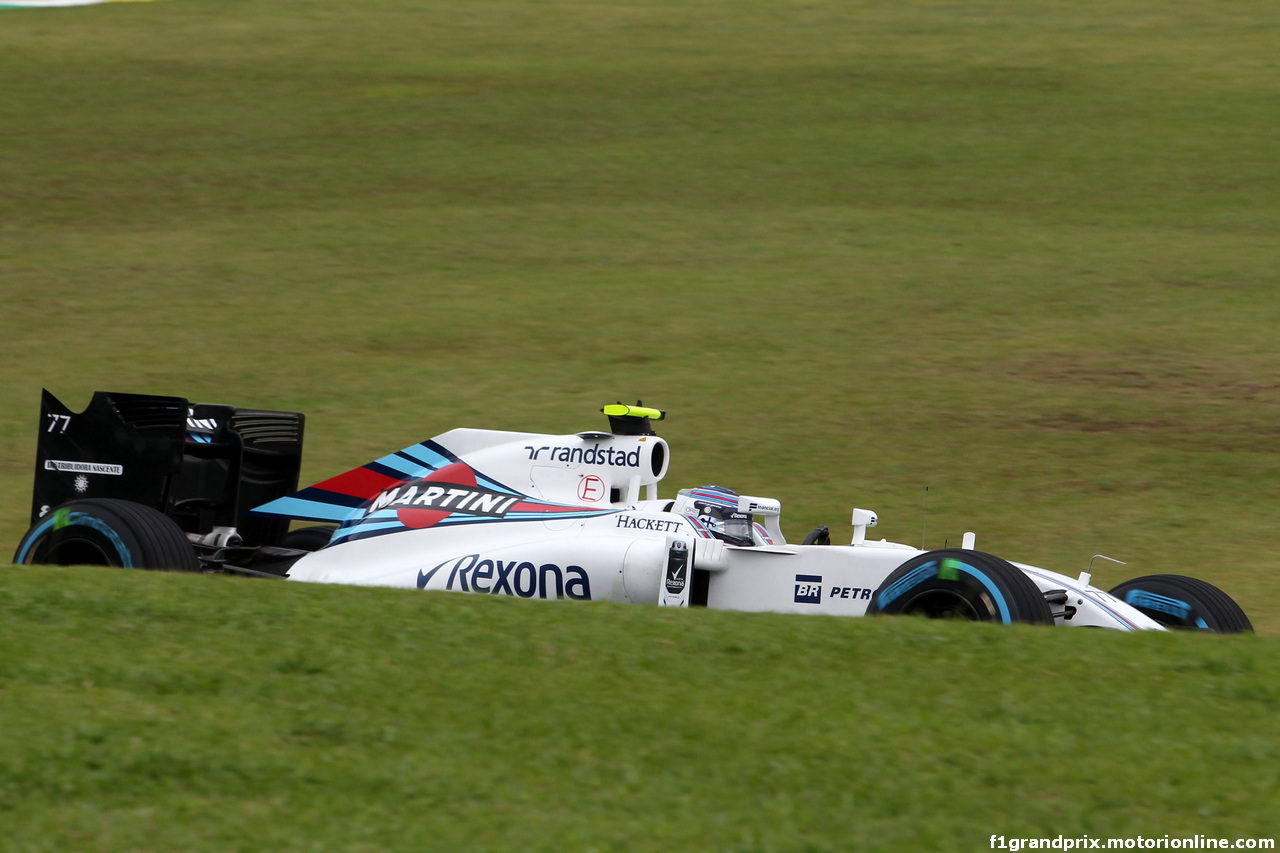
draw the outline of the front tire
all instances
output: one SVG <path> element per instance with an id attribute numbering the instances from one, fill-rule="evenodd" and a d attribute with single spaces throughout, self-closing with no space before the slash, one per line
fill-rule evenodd
<path id="1" fill-rule="evenodd" d="M 990 554 L 969 550 L 945 549 L 924 553 L 904 562 L 887 577 L 873 595 L 867 614 L 921 615 L 929 618 L 960 619 L 1008 624 L 1014 623 L 1053 624 L 1052 610 L 1037 587 L 1025 574 L 1008 562 Z"/>
<path id="2" fill-rule="evenodd" d="M 129 501 L 116 499 L 85 499 L 58 506 L 30 529 L 19 544 L 13 561 L 18 564 L 73 565 L 97 565 L 127 568 L 199 571 L 201 567 L 188 537 L 173 520 L 154 508 Z"/>
<path id="3" fill-rule="evenodd" d="M 1199 579 L 1178 575 L 1165 574 L 1145 576 L 1127 581 L 1110 590 L 1110 594 L 1122 600 L 1169 628 L 1187 630 L 1200 630 L 1221 633 L 1244 633 L 1253 631 L 1251 623 L 1239 605 L 1219 588 Z"/>

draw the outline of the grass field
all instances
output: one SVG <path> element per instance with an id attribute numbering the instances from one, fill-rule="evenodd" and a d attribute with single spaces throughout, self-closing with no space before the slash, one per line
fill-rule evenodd
<path id="1" fill-rule="evenodd" d="M 853 620 L 508 601 L 439 593 L 420 594 L 87 569 L 20 569 L 0 578 L 4 647 L 0 676 L 0 811 L 9 848 L 22 851 L 221 850 L 987 850 L 992 833 L 1012 837 L 1272 837 L 1275 830 L 1280 664 L 1275 637 L 1148 635 L 946 624 L 904 619 Z"/>
<path id="2" fill-rule="evenodd" d="M 1273 3 L 1130 0 L 931 2 L 708 0 L 700 2 L 171 0 L 0 13 L 0 547 L 12 548 L 26 529 L 40 387 L 79 408 L 95 389 L 148 392 L 308 413 L 304 480 L 315 481 L 458 425 L 561 432 L 603 427 L 600 404 L 640 398 L 671 413 L 660 429 L 674 449 L 666 490 L 710 482 L 780 499 L 792 538 L 823 522 L 838 530 L 854 504 L 880 512 L 879 536 L 937 548 L 974 529 L 981 549 L 1074 574 L 1099 552 L 1128 562 L 1096 571 L 1102 585 L 1159 571 L 1199 575 L 1234 595 L 1262 638 L 1125 638 L 639 611 L 505 607 L 497 603 L 147 577 L 137 617 L 119 575 L 11 572 L 0 585 L 3 801 L 27 849 L 64 849 L 101 832 L 100 849 L 184 848 L 249 849 L 296 829 L 286 810 L 336 828 L 340 808 L 322 791 L 351 778 L 355 816 L 320 849 L 382 849 L 402 826 L 405 850 L 430 832 L 482 849 L 545 837 L 547 849 L 675 845 L 759 849 L 968 845 L 1002 830 L 974 798 L 989 787 L 1005 824 L 1047 829 L 1051 813 L 1090 833 L 1275 827 L 1274 638 L 1280 631 L 1280 566 L 1271 535 L 1280 498 L 1277 223 L 1280 219 L 1280 8 Z M 547 714 L 514 723 L 530 752 L 486 753 L 485 710 L 536 705 L 544 693 L 484 687 L 516 677 L 507 643 L 557 636 L 537 677 L 554 668 Z M 473 698 L 457 706 L 436 695 L 413 730 L 415 680 L 376 714 L 347 696 L 406 668 L 432 643 L 455 643 L 473 658 L 440 682 Z M 424 608 L 441 631 L 380 661 L 377 640 L 342 646 L 378 607 L 409 632 Z M 263 657 L 251 613 L 290 623 L 296 610 L 332 616 Z M 760 651 L 725 669 L 661 645 L 674 634 Z M 421 750 L 456 733 L 441 792 Z M 678 762 L 658 721 L 688 695 Z M 539 798 L 562 769 L 592 802 Z M 616 727 L 560 740 L 574 714 Z M 742 683 L 678 691 L 729 671 Z M 723 834 L 696 825 L 703 814 L 724 815 Z M 148 752 L 147 720 L 171 738 Z M 761 720 L 715 712 L 760 704 Z M 403 733 L 365 750 L 388 725 Z M 857 805 L 884 778 L 883 799 Z"/>

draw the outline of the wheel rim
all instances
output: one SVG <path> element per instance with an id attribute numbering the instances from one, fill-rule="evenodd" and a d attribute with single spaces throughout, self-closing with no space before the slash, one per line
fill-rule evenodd
<path id="1" fill-rule="evenodd" d="M 982 621 L 986 617 L 978 611 L 966 597 L 955 592 L 935 589 L 921 592 L 909 597 L 903 605 L 900 612 L 905 615 L 921 616 L 932 619 L 960 619 L 968 621 Z"/>
<path id="2" fill-rule="evenodd" d="M 84 565 L 121 566 L 117 556 L 102 545 L 85 537 L 77 537 L 71 540 L 51 542 L 47 551 L 42 557 L 40 562 L 63 566 L 68 565 Z"/>

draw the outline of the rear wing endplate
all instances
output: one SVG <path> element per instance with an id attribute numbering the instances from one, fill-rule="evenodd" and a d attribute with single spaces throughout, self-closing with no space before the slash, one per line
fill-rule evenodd
<path id="1" fill-rule="evenodd" d="M 287 531 L 288 521 L 245 516 L 246 510 L 296 490 L 301 461 L 304 419 L 303 414 L 191 403 L 185 398 L 97 391 L 84 411 L 75 413 L 45 389 L 42 400 L 31 516 L 34 523 L 56 506 L 84 497 L 124 499 L 156 508 L 173 518 L 186 532 L 203 534 L 215 527 L 235 527 L 246 543 L 278 545 Z"/>

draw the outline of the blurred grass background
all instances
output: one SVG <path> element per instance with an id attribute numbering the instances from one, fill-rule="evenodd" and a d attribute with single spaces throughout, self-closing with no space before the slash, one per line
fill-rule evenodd
<path id="1" fill-rule="evenodd" d="M 15 547 L 26 526 L 41 386 L 78 409 L 100 388 L 306 412 L 305 480 L 314 481 L 456 426 L 562 432 L 603 427 L 602 403 L 640 398 L 671 413 L 659 427 L 675 451 L 665 491 L 710 482 L 780 499 L 792 538 L 823 522 L 839 531 L 854 504 L 880 512 L 879 536 L 936 547 L 976 530 L 980 549 L 1076 574 L 1099 552 L 1129 563 L 1094 567 L 1103 586 L 1145 573 L 1192 573 L 1227 589 L 1265 635 L 1280 632 L 1273 526 L 1278 494 L 1277 254 L 1280 7 L 1264 2 L 745 0 L 696 2 L 175 0 L 0 14 L 0 542 Z M 153 574 L 19 568 L 0 578 L 0 822 L 16 850 L 284 849 L 986 849 L 988 835 L 1265 835 L 1275 829 L 1275 637 L 1171 637 L 565 606 Z"/>

